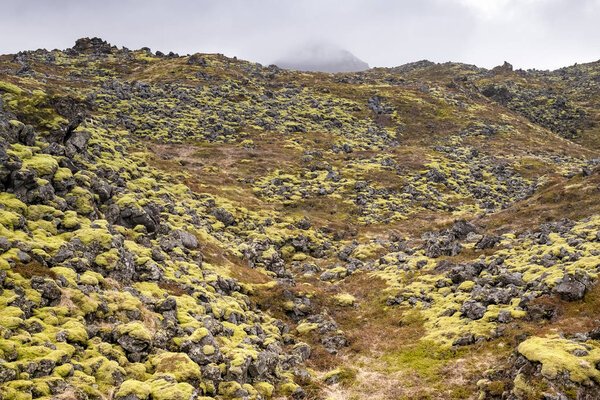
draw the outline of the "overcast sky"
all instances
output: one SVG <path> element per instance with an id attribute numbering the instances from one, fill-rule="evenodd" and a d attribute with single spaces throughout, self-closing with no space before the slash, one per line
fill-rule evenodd
<path id="1" fill-rule="evenodd" d="M 394 66 L 423 59 L 439 62 L 454 61 L 470 63 L 489 68 L 508 60 L 517 68 L 553 69 L 563 66 L 600 59 L 600 0 L 259 0 L 36 0 L 0 0 L 0 53 L 14 53 L 20 50 L 42 48 L 51 49 L 72 47 L 76 38 L 98 36 L 115 45 L 135 49 L 145 46 L 165 52 L 172 51 L 182 54 L 198 52 L 215 52 L 268 64 L 305 43 L 322 41 L 345 48 L 373 66 Z"/>

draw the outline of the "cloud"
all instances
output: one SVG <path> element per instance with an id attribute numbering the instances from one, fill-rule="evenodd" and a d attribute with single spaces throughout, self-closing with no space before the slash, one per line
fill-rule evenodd
<path id="1" fill-rule="evenodd" d="M 183 54 L 198 52 L 218 52 L 267 64 L 306 42 L 322 41 L 343 47 L 373 66 L 393 66 L 421 59 L 428 59 L 439 62 L 456 61 L 491 67 L 506 60 L 518 67 L 555 68 L 577 62 L 593 61 L 600 58 L 600 23 L 600 0 L 302 0 L 200 0 L 196 1 L 172 0 L 105 0 L 101 2 L 89 0 L 32 0 L 26 1 L 0 0 L 0 53 L 12 53 L 25 49 L 71 47 L 78 37 L 99 36 L 116 45 L 136 48 L 147 46 L 164 52 L 173 51 Z"/>

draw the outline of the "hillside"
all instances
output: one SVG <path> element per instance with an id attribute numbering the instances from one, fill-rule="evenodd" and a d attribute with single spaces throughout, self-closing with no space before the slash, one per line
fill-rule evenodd
<path id="1" fill-rule="evenodd" d="M 600 61 L 552 71 L 515 71 L 508 63 L 490 70 L 464 64 L 421 61 L 394 68 L 335 74 L 286 70 L 213 54 L 180 55 L 115 47 L 97 38 L 85 38 L 69 49 L 28 51 L 0 58 L 0 399 L 106 399 L 141 400 L 186 399 L 596 399 L 600 390 L 600 145 Z"/>

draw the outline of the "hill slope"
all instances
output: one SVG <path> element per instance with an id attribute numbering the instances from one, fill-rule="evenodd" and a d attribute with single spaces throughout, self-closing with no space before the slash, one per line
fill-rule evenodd
<path id="1" fill-rule="evenodd" d="M 96 38 L 78 40 L 73 49 L 25 52 L 0 58 L 0 398 L 179 399 L 201 398 L 416 399 L 480 398 L 485 399 L 596 398 L 600 383 L 600 290 L 596 284 L 600 265 L 599 62 L 549 72 L 512 70 L 508 63 L 491 71 L 464 64 L 419 62 L 395 68 L 336 74 L 294 72 L 210 54 L 184 56 L 118 48 Z"/>

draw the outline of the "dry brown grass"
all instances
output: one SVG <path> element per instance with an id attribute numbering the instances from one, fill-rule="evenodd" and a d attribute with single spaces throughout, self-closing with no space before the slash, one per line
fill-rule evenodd
<path id="1" fill-rule="evenodd" d="M 48 277 L 52 279 L 57 279 L 58 277 L 56 273 L 49 268 L 35 261 L 33 261 L 26 264 L 19 264 L 14 267 L 12 271 L 19 274 L 25 278 L 30 279 L 34 276 Z"/>
<path id="2" fill-rule="evenodd" d="M 70 310 L 74 310 L 78 308 L 77 307 L 71 298 L 71 294 L 69 290 L 62 290 L 61 296 L 59 304 L 60 307 L 66 307 Z"/>
<path id="3" fill-rule="evenodd" d="M 145 306 L 141 305 L 138 307 L 141 313 L 141 319 L 142 323 L 150 334 L 153 336 L 156 332 L 159 326 L 159 321 L 156 314 L 145 307 Z"/>
<path id="4" fill-rule="evenodd" d="M 482 218 L 481 223 L 490 229 L 500 232 L 521 232 L 527 229 L 534 229 L 542 223 L 559 220 L 566 217 L 575 220 L 581 219 L 594 214 L 600 213 L 600 171 L 597 171 L 587 178 L 580 176 L 569 179 L 558 176 L 552 176 L 547 184 L 529 199 L 516 203 L 509 208 Z"/>
<path id="5" fill-rule="evenodd" d="M 534 331 L 536 335 L 541 335 L 562 332 L 567 335 L 590 331 L 598 326 L 598 310 L 600 307 L 600 285 L 596 285 L 586 294 L 584 299 L 579 301 L 567 302 L 554 295 L 541 297 L 532 301 L 531 306 L 541 305 L 541 306 L 554 309 L 555 313 L 553 317 L 548 323 L 539 325 L 539 321 L 535 321 L 531 327 Z"/>
<path id="6" fill-rule="evenodd" d="M 170 282 L 162 281 L 158 283 L 159 288 L 160 288 L 166 291 L 170 294 L 174 296 L 181 296 L 189 294 L 183 289 L 181 288 L 176 284 Z"/>

